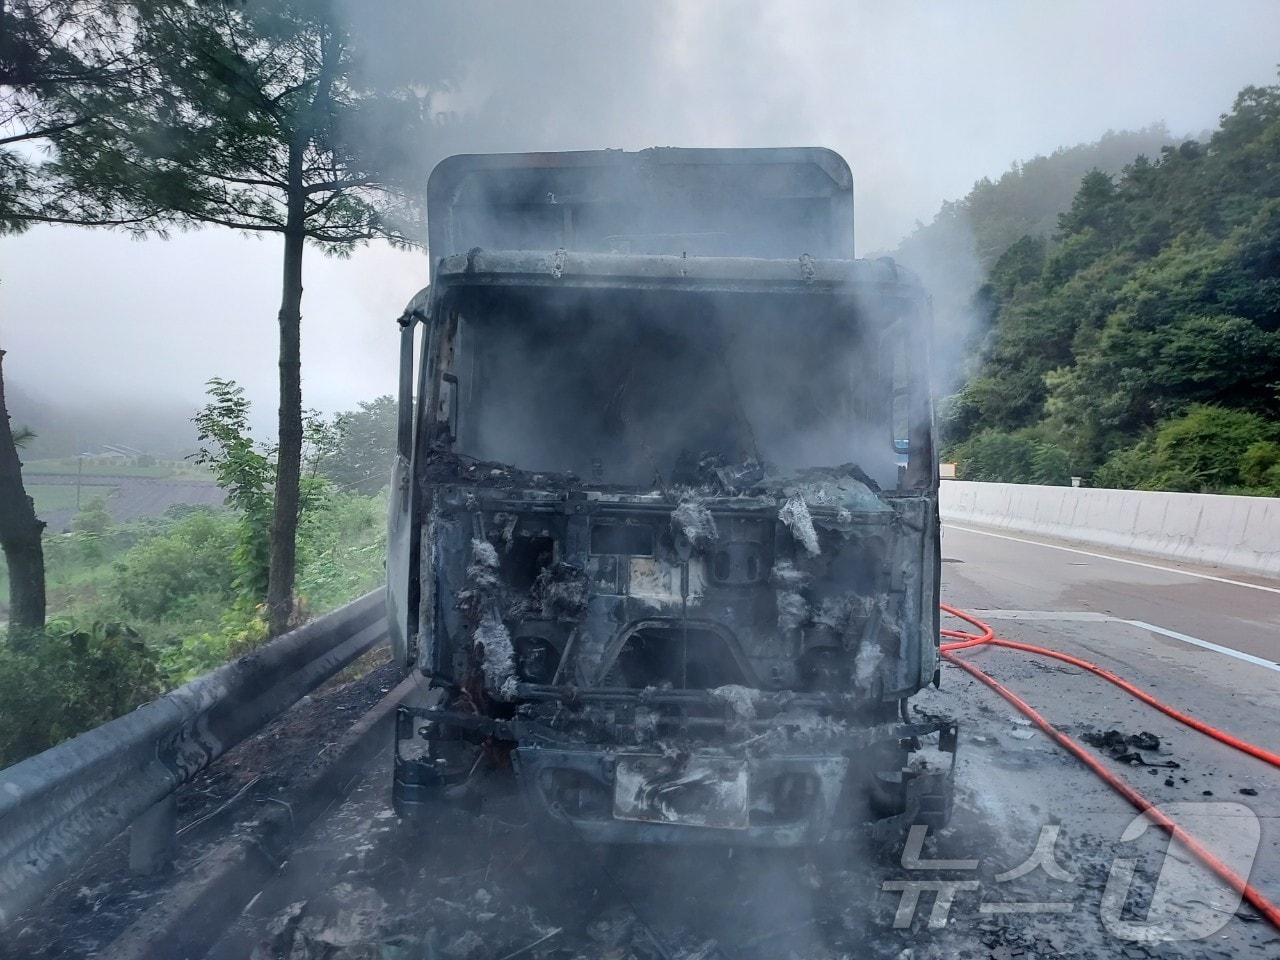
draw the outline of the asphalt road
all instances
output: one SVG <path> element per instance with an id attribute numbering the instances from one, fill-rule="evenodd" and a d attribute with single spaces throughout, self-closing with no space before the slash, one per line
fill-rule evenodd
<path id="1" fill-rule="evenodd" d="M 943 539 L 944 558 L 951 562 L 944 570 L 944 585 L 968 608 L 1099 614 L 1119 619 L 1140 621 L 1265 659 L 1280 662 L 1280 583 L 1216 568 L 1196 567 L 1153 558 L 1130 556 L 1022 535 L 945 525 Z M 1205 657 L 1211 669 L 1216 669 L 1216 657 Z"/>
<path id="2" fill-rule="evenodd" d="M 999 637 L 1043 646 L 1088 660 L 1130 681 L 1176 709 L 1272 751 L 1280 749 L 1280 584 L 1222 570 L 1186 566 L 998 532 L 946 527 L 944 534 L 944 600 L 990 623 Z M 1140 752 L 1149 763 L 1178 763 L 1176 768 L 1117 763 L 1103 750 L 1092 751 L 1154 803 L 1179 805 L 1169 811 L 1217 853 L 1230 860 L 1273 902 L 1280 902 L 1280 770 L 1218 743 L 1164 716 L 1101 679 L 1063 663 L 1009 649 L 977 648 L 960 653 L 1031 703 L 1054 724 L 1076 738 L 1089 729 L 1155 733 L 1162 741 L 1159 751 Z M 1009 779 L 1004 769 L 1019 757 L 1010 727 L 990 746 L 972 724 L 965 781 L 977 791 L 975 799 L 1022 821 L 1034 803 L 1049 816 L 1093 834 L 1101 858 L 1122 859 L 1129 842 L 1121 840 L 1130 811 L 1115 794 L 1081 778 L 1080 764 L 1055 774 L 1046 769 L 1044 751 L 1062 751 L 1038 733 L 1026 742 L 1030 777 Z M 1216 955 L 1214 951 L 1280 957 L 1280 941 L 1250 935 L 1246 925 L 1233 920 L 1211 938 L 1145 945 L 1153 955 Z M 1189 916 L 1205 903 L 1229 905 L 1235 897 L 1202 871 L 1198 877 L 1188 875 L 1177 900 Z M 957 706 L 967 703 L 977 684 L 953 669 L 943 674 Z M 1113 935 L 1104 922 L 1099 938 L 1119 951 L 1136 945 Z M 1164 865 L 1163 848 L 1138 873 Z M 1256 829 L 1260 834 L 1255 857 L 1249 857 Z M 1014 716 L 998 698 L 995 710 Z M 1084 899 L 1084 913 L 1101 910 Z"/>

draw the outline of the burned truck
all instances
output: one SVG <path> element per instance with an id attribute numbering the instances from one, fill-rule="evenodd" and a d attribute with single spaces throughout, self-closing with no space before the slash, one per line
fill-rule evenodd
<path id="1" fill-rule="evenodd" d="M 395 656 L 429 694 L 398 709 L 392 800 L 401 817 L 433 822 L 449 807 L 473 808 L 506 788 L 547 838 L 604 842 L 797 846 L 830 842 L 865 830 L 891 838 L 912 824 L 942 825 L 951 811 L 956 729 L 950 721 L 909 709 L 908 700 L 938 678 L 939 520 L 930 380 L 928 299 L 914 276 L 889 260 L 854 260 L 852 176 L 840 156 L 821 149 L 657 150 L 451 157 L 435 168 L 428 185 L 430 283 L 401 317 L 400 417 L 389 529 L 387 603 Z"/>

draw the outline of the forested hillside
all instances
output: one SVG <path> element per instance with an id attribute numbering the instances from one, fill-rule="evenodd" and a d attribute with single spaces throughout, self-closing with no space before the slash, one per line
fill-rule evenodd
<path id="1" fill-rule="evenodd" d="M 998 179 L 982 178 L 962 200 L 945 202 L 931 224 L 920 224 L 900 245 L 894 256 L 918 269 L 936 269 L 941 258 L 984 270 L 990 269 L 1009 246 L 1025 235 L 1046 236 L 1056 232 L 1058 215 L 1068 208 L 1085 174 L 1095 169 L 1118 174 L 1140 154 L 1158 155 L 1161 149 L 1176 140 L 1163 123 L 1136 131 L 1109 131 L 1094 143 L 1059 148 L 1051 154 L 1015 164 Z M 950 258 L 938 256 L 949 252 Z"/>
<path id="2" fill-rule="evenodd" d="M 1206 142 L 1192 141 L 1135 156 L 1116 175 L 1097 168 L 1087 173 L 1049 236 L 1029 230 L 995 257 L 971 306 L 976 320 L 961 388 L 942 403 L 943 438 L 968 478 L 1061 483 L 1074 473 L 1098 486 L 1280 494 L 1280 85 L 1246 88 Z M 981 184 L 962 205 L 973 219 L 979 259 L 991 258 L 1011 223 L 1033 223 L 1043 205 L 999 188 Z M 978 199 L 996 192 L 1015 214 Z"/>

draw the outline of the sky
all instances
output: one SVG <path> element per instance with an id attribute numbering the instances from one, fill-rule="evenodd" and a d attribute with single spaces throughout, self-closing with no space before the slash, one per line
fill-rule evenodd
<path id="1" fill-rule="evenodd" d="M 854 172 L 858 253 L 883 252 L 982 177 L 998 177 L 1014 163 L 1117 130 L 1164 122 L 1176 136 L 1211 130 L 1241 87 L 1276 82 L 1280 5 L 1275 0 L 1075 2 L 900 2 L 713 0 L 502 0 L 405 4 L 396 0 L 345 0 L 358 15 L 363 44 L 385 63 L 412 56 L 454 78 L 433 96 L 433 107 L 465 122 L 444 124 L 429 153 L 681 146 L 829 146 L 844 156 Z M 246 238 L 217 227 L 139 242 L 111 232 L 49 226 L 0 240 L 0 338 L 7 376 L 31 393 L 92 405 L 116 400 L 187 412 L 200 404 L 205 380 L 230 377 L 245 386 L 262 432 L 269 432 L 277 401 L 275 360 L 281 248 L 278 238 Z M 303 384 L 305 406 L 332 412 L 394 390 L 398 343 L 394 321 L 408 299 L 427 282 L 427 257 L 374 244 L 338 261 L 309 250 L 304 279 Z"/>

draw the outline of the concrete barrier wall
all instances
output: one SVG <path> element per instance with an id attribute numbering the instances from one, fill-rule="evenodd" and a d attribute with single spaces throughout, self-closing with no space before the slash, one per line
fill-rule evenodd
<path id="1" fill-rule="evenodd" d="M 940 489 L 940 507 L 944 521 L 1001 528 L 1168 559 L 1222 567 L 1280 579 L 1280 498 L 1150 492 L 943 480 Z"/>

